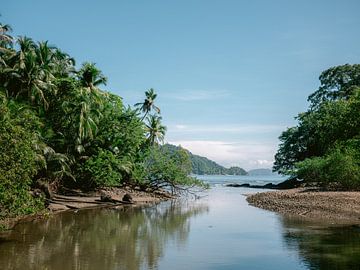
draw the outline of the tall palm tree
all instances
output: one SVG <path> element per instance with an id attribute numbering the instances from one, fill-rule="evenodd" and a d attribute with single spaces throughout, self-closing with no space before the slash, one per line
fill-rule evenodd
<path id="1" fill-rule="evenodd" d="M 73 117 L 79 120 L 74 122 L 74 128 L 77 132 L 75 142 L 76 140 L 75 147 L 76 152 L 80 154 L 85 151 L 85 142 L 93 139 L 97 131 L 97 127 L 101 117 L 102 116 L 101 111 L 108 95 L 97 87 L 102 84 L 106 84 L 107 80 L 100 70 L 96 68 L 95 64 L 91 63 L 84 63 L 81 68 L 77 73 L 77 77 L 81 87 L 75 90 L 75 95 L 70 100 L 63 103 L 64 111 L 75 116 Z"/>
<path id="2" fill-rule="evenodd" d="M 96 68 L 95 64 L 86 62 L 82 66 L 78 73 L 78 78 L 82 86 L 91 90 L 96 90 L 98 86 L 103 84 L 106 85 L 107 81 L 107 79 L 98 68 Z"/>
<path id="3" fill-rule="evenodd" d="M 149 145 L 155 145 L 164 141 L 164 137 L 166 132 L 166 127 L 161 124 L 162 117 L 155 115 L 150 115 L 147 119 L 146 130 L 148 142 L 151 144 Z"/>
<path id="4" fill-rule="evenodd" d="M 32 39 L 25 37 L 20 37 L 18 40 L 19 49 L 9 61 L 10 65 L 6 70 L 6 76 L 8 80 L 7 84 L 10 95 L 18 98 L 22 98 L 33 104 L 42 104 L 45 111 L 49 105 L 46 95 L 56 90 L 54 83 L 55 78 L 53 74 L 54 65 L 53 58 L 53 47 L 48 46 L 47 42 L 43 42 L 36 44 Z"/>
<path id="5" fill-rule="evenodd" d="M 101 113 L 101 109 L 105 101 L 105 96 L 99 96 L 94 93 L 89 91 L 84 88 L 80 88 L 75 90 L 73 96 L 62 103 L 62 107 L 64 111 L 69 119 L 73 119 L 72 124 L 72 129 L 76 133 L 72 135 L 75 137 L 75 151 L 80 154 L 85 151 L 85 147 L 86 141 L 92 140 L 97 132 L 98 128 L 98 124 L 102 115 Z M 70 139 L 73 141 L 74 138 Z"/>
<path id="6" fill-rule="evenodd" d="M 155 103 L 154 103 L 157 96 L 153 88 L 152 88 L 145 92 L 145 94 L 146 98 L 145 98 L 144 102 L 140 103 L 136 103 L 135 106 L 139 107 L 140 109 L 144 114 L 142 118 L 142 120 L 145 119 L 145 118 L 152 109 L 157 113 L 159 114 L 160 112 L 160 108 L 155 105 Z"/>

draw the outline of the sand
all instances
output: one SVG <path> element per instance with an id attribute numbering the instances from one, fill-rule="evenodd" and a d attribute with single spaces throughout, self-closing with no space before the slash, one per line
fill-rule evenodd
<path id="1" fill-rule="evenodd" d="M 171 194 L 163 191 L 147 192 L 141 191 L 127 187 L 122 188 L 107 188 L 91 192 L 83 192 L 74 190 L 70 190 L 64 194 L 54 194 L 52 199 L 47 202 L 49 202 L 47 207 L 44 211 L 32 215 L 20 216 L 13 218 L 7 218 L 0 220 L 0 229 L 10 229 L 20 222 L 26 222 L 38 219 L 47 218 L 49 215 L 59 213 L 65 211 L 76 211 L 85 209 L 111 207 L 134 206 L 138 206 L 157 203 L 174 198 Z M 110 195 L 114 202 L 105 202 L 101 201 L 101 194 L 105 193 Z M 129 194 L 132 198 L 132 203 L 122 201 L 124 194 Z"/>
<path id="2" fill-rule="evenodd" d="M 317 219 L 326 220 L 337 223 L 347 223 L 360 224 L 360 192 L 354 191 L 321 191 L 320 189 L 312 188 L 297 188 L 288 190 L 263 192 L 252 194 L 247 197 L 247 201 L 252 205 L 260 208 L 287 215 L 292 215 L 304 217 L 311 219 Z"/>

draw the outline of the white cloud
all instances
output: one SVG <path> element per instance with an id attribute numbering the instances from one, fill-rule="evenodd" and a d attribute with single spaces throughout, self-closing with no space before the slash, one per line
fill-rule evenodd
<path id="1" fill-rule="evenodd" d="M 186 141 L 180 141 L 170 141 L 169 143 L 176 145 L 180 145 L 195 154 L 206 157 L 217 162 L 222 165 L 227 166 L 240 166 L 248 170 L 256 168 L 270 168 L 273 163 L 273 158 L 276 151 L 276 145 L 273 144 L 259 143 L 248 141 L 229 142 L 223 141 L 190 140 Z"/>
<path id="2" fill-rule="evenodd" d="M 186 130 L 187 128 L 187 126 L 185 125 L 178 124 L 180 125 L 174 125 L 174 129 L 179 130 Z"/>
<path id="3" fill-rule="evenodd" d="M 259 133 L 276 132 L 280 133 L 281 131 L 285 130 L 286 127 L 282 125 L 224 125 L 193 125 L 178 124 L 174 125 L 168 125 L 168 131 L 176 133 L 177 132 L 200 133 L 204 133 L 209 132 L 214 133 L 218 132 L 223 133 L 231 133 L 244 134 L 253 133 L 251 134 Z"/>

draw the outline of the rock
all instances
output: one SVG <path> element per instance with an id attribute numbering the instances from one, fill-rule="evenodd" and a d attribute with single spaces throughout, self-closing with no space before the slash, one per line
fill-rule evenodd
<path id="1" fill-rule="evenodd" d="M 247 184 L 241 184 L 231 183 L 233 184 L 228 184 L 225 186 L 230 187 L 251 187 L 250 184 L 246 183 Z"/>
<path id="2" fill-rule="evenodd" d="M 123 196 L 122 201 L 129 202 L 133 202 L 133 199 L 131 195 L 127 193 Z"/>
<path id="3" fill-rule="evenodd" d="M 42 191 L 45 195 L 47 199 L 53 199 L 53 194 L 50 187 L 48 182 L 47 181 L 43 179 L 40 179 L 36 181 L 35 186 L 38 189 Z"/>
<path id="4" fill-rule="evenodd" d="M 294 178 L 290 178 L 290 179 L 284 181 L 278 184 L 269 183 L 264 185 L 251 185 L 247 183 L 243 184 L 238 184 L 234 183 L 225 185 L 228 187 L 245 187 L 249 188 L 268 189 L 276 189 L 280 190 L 296 188 L 301 186 L 302 182 Z"/>
<path id="5" fill-rule="evenodd" d="M 111 196 L 110 195 L 103 192 L 102 194 L 101 192 L 100 201 L 105 202 L 113 202 L 113 200 Z"/>

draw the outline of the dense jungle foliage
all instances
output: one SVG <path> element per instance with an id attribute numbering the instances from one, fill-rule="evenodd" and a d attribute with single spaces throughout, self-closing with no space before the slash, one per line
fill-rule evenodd
<path id="1" fill-rule="evenodd" d="M 347 64 L 340 66 L 333 67 L 323 72 L 320 76 L 320 88 L 308 97 L 310 104 L 309 109 L 297 116 L 298 124 L 294 127 L 289 128 L 281 134 L 280 139 L 281 143 L 275 158 L 274 170 L 283 174 L 287 174 L 309 182 L 318 182 L 326 186 L 333 186 L 339 188 L 356 189 L 360 188 L 360 64 L 351 65 Z"/>
<path id="2" fill-rule="evenodd" d="M 83 63 L 79 69 L 75 64 L 75 60 L 63 51 L 47 42 L 36 42 L 28 37 L 15 38 L 10 35 L 11 29 L 9 25 L 0 24 L 0 202 L 0 218 L 32 213 L 43 208 L 46 200 L 44 195 L 36 196 L 30 191 L 40 185 L 47 185 L 55 191 L 63 187 L 78 188 L 87 190 L 102 187 L 132 185 L 147 189 L 166 188 L 173 191 L 178 191 L 190 186 L 204 186 L 202 182 L 189 177 L 189 157 L 186 151 L 180 149 L 175 152 L 164 151 L 158 146 L 163 142 L 166 129 L 161 123 L 160 109 L 155 105 L 156 94 L 153 88 L 145 92 L 146 98 L 133 108 L 125 106 L 119 96 L 100 89 L 108 81 L 94 63 Z"/>

